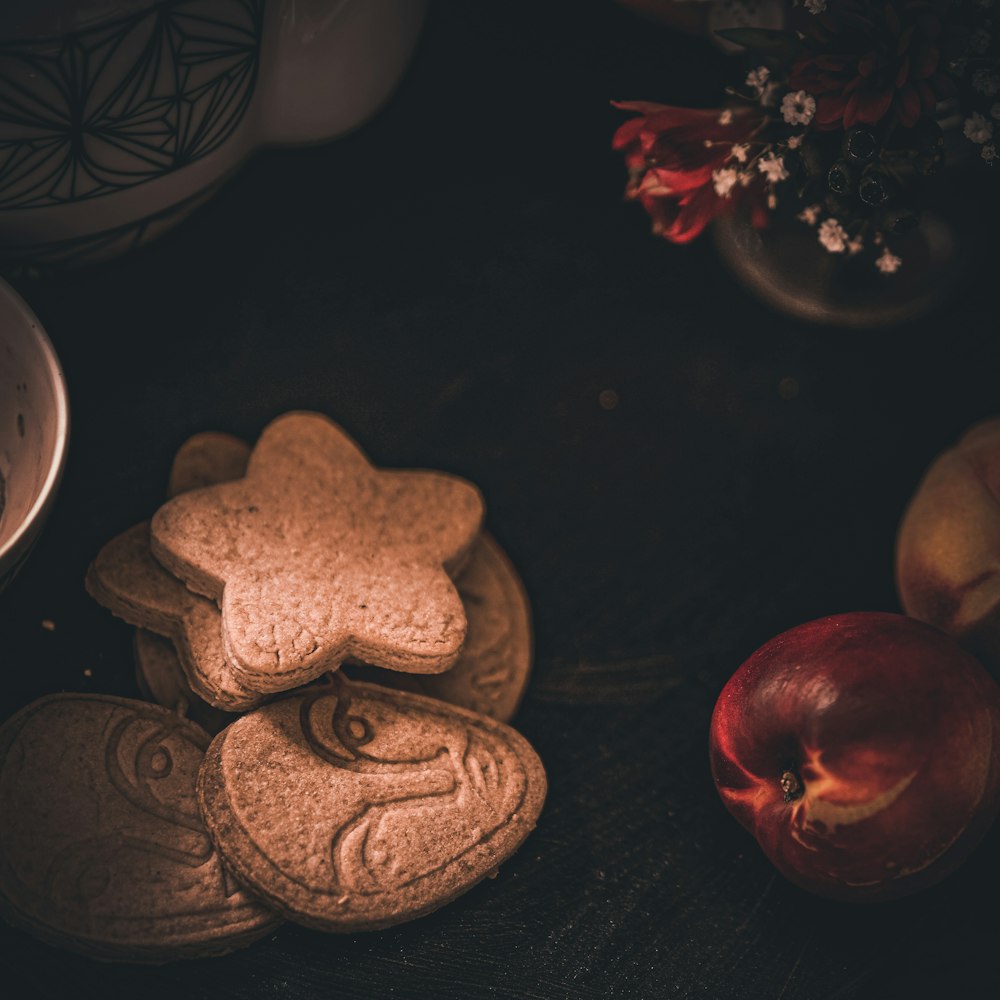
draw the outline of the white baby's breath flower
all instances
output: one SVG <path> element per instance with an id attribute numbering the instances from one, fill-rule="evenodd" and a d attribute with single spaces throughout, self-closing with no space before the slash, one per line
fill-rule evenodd
<path id="1" fill-rule="evenodd" d="M 973 142 L 981 144 L 990 140 L 993 134 L 992 125 L 983 115 L 978 112 L 974 112 L 971 116 L 965 120 L 963 130 L 965 136 Z"/>
<path id="2" fill-rule="evenodd" d="M 875 260 L 875 265 L 882 274 L 893 274 L 897 272 L 901 266 L 902 262 L 901 258 L 895 255 L 886 246 L 880 256 Z"/>
<path id="3" fill-rule="evenodd" d="M 781 112 L 783 119 L 787 124 L 796 125 L 808 125 L 815 114 L 816 108 L 816 100 L 804 90 L 785 94 L 781 106 Z"/>
<path id="4" fill-rule="evenodd" d="M 762 91 L 770 76 L 770 70 L 765 66 L 760 66 L 755 69 L 750 71 L 747 76 L 745 82 L 747 86 L 753 89 L 755 93 L 759 95 Z"/>
<path id="5" fill-rule="evenodd" d="M 736 185 L 738 178 L 738 172 L 734 169 L 730 168 L 716 169 L 712 175 L 714 189 L 717 195 L 722 198 L 730 198 L 732 189 Z"/>
<path id="6" fill-rule="evenodd" d="M 847 251 L 849 255 L 853 256 L 862 251 L 864 247 L 864 243 L 862 237 L 859 235 L 850 240 L 847 245 Z"/>
<path id="7" fill-rule="evenodd" d="M 821 205 L 817 203 L 806 207 L 798 214 L 797 218 L 811 226 L 815 226 L 818 221 L 822 209 Z"/>
<path id="8" fill-rule="evenodd" d="M 743 163 L 747 162 L 749 151 L 749 144 L 736 144 L 732 146 L 731 155 L 738 163 Z"/>
<path id="9" fill-rule="evenodd" d="M 995 96 L 1000 90 L 1000 78 L 996 74 L 985 68 L 980 68 L 973 73 L 972 80 L 973 89 L 986 96 Z"/>
<path id="10" fill-rule="evenodd" d="M 828 218 L 819 226 L 818 236 L 820 242 L 830 253 L 843 253 L 847 247 L 848 235 L 836 218 Z"/>
<path id="11" fill-rule="evenodd" d="M 814 15 L 824 12 L 827 6 L 827 0 L 805 0 L 804 5 L 809 12 Z"/>
<path id="12" fill-rule="evenodd" d="M 996 146 L 992 143 L 984 145 L 981 150 L 981 156 L 986 162 L 992 165 L 997 158 L 997 151 Z"/>
<path id="13" fill-rule="evenodd" d="M 784 165 L 783 158 L 779 155 L 772 151 L 758 161 L 758 170 L 765 175 L 768 181 L 773 184 L 784 180 L 788 178 L 789 174 Z"/>
<path id="14" fill-rule="evenodd" d="M 733 113 L 732 109 L 726 108 L 721 111 L 718 118 L 718 123 L 723 126 L 727 126 L 731 124 L 733 120 Z"/>
<path id="15" fill-rule="evenodd" d="M 787 139 L 787 145 L 789 149 L 794 150 L 800 147 L 804 138 L 804 133 L 799 135 L 791 136 Z"/>

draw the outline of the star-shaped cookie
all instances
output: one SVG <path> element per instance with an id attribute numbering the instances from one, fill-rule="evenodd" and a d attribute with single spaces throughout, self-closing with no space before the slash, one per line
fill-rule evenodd
<path id="1" fill-rule="evenodd" d="M 479 532 L 484 514 L 481 496 L 474 486 L 453 476 L 434 472 L 376 470 L 339 426 L 320 414 L 290 413 L 272 422 L 260 436 L 243 479 L 186 493 L 168 502 L 153 516 L 150 539 L 154 556 L 189 588 L 215 600 L 221 608 L 226 658 L 261 690 L 284 690 L 299 677 L 315 676 L 318 669 L 334 669 L 348 656 L 391 669 L 417 673 L 439 673 L 457 660 L 467 631 L 464 609 L 450 576 L 457 573 Z"/>

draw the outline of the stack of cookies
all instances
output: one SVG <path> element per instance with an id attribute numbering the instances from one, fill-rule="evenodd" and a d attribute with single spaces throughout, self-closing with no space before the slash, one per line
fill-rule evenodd
<path id="1" fill-rule="evenodd" d="M 271 930 L 282 917 L 332 932 L 377 929 L 429 913 L 491 874 L 523 841 L 537 820 L 547 789 L 542 765 L 527 741 L 508 726 L 527 680 L 531 656 L 530 615 L 518 577 L 495 542 L 482 532 L 482 497 L 470 483 L 438 472 L 376 470 L 344 431 L 322 415 L 292 412 L 270 423 L 253 449 L 228 435 L 201 434 L 184 444 L 171 469 L 168 501 L 151 518 L 105 545 L 87 573 L 87 591 L 118 616 L 139 627 L 135 641 L 139 687 L 153 704 L 101 696 L 57 695 L 30 705 L 0 728 L 0 811 L 17 818 L 0 842 L 0 913 L 49 941 L 103 958 L 153 961 L 230 951 Z"/>

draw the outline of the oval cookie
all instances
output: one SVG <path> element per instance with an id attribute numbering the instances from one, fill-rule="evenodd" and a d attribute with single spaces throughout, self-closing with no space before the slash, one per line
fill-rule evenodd
<path id="1" fill-rule="evenodd" d="M 535 825 L 546 794 L 545 773 L 538 756 L 524 738 L 502 723 L 417 695 L 351 682 L 335 674 L 330 685 L 279 700 L 240 718 L 212 741 L 199 776 L 199 800 L 206 825 L 229 866 L 257 893 L 290 919 L 318 929 L 347 932 L 382 928 L 430 913 L 479 882 L 517 849 Z"/>
<path id="2" fill-rule="evenodd" d="M 225 869 L 199 815 L 195 791 L 197 775 L 209 737 L 201 728 L 157 706 L 109 696 L 62 694 L 42 698 L 20 711 L 0 728 L 0 912 L 10 922 L 49 942 L 101 959 L 153 962 L 226 953 L 245 945 L 274 929 L 280 919 L 237 885 Z"/>

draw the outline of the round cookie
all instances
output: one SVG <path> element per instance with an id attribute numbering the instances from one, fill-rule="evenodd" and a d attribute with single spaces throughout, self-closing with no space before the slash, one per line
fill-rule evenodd
<path id="1" fill-rule="evenodd" d="M 171 498 L 192 490 L 240 478 L 244 475 L 251 451 L 251 446 L 238 437 L 221 432 L 206 431 L 198 433 L 187 439 L 178 450 L 172 463 L 168 483 L 167 496 Z"/>
<path id="2" fill-rule="evenodd" d="M 199 815 L 195 791 L 197 776 L 210 737 L 196 725 L 160 707 L 110 696 L 62 694 L 45 697 L 25 707 L 0 728 L 0 912 L 7 920 L 46 941 L 99 959 L 156 962 L 221 954 L 240 948 L 274 929 L 280 918 L 234 882 L 221 861 Z"/>
<path id="3" fill-rule="evenodd" d="M 135 641 L 140 690 L 144 679 L 151 690 L 158 684 L 170 701 L 156 695 L 150 699 L 174 709 L 177 695 L 187 696 L 192 718 L 209 721 L 208 730 L 214 732 L 221 728 L 218 709 L 231 712 L 257 707 L 265 698 L 245 687 L 226 661 L 221 635 L 221 620 L 215 603 L 192 593 L 153 559 L 149 550 L 148 523 L 135 526 L 106 545 L 89 568 L 84 585 L 93 598 L 126 621 L 172 640 L 175 656 L 168 655 L 165 643 L 156 642 L 149 634 Z M 228 434 L 212 431 L 195 434 L 183 443 L 172 462 L 168 490 L 170 496 L 243 476 L 251 449 L 245 441 Z M 176 677 L 175 666 L 184 672 L 183 678 Z"/>
<path id="4" fill-rule="evenodd" d="M 218 609 L 214 602 L 190 591 L 159 564 L 150 553 L 148 523 L 135 526 L 108 542 L 100 551 L 86 572 L 85 587 L 90 595 L 114 614 L 133 625 L 155 632 L 172 640 L 191 689 L 204 701 L 225 711 L 240 711 L 256 707 L 265 701 L 260 693 L 249 688 L 228 661 L 222 639 Z"/>
<path id="5" fill-rule="evenodd" d="M 133 651 L 136 668 L 136 682 L 144 698 L 172 710 L 178 710 L 213 736 L 234 721 L 235 715 L 211 706 L 192 691 L 173 642 L 146 629 L 136 629 L 133 640 Z"/>
<path id="6" fill-rule="evenodd" d="M 240 718 L 212 741 L 199 775 L 198 792 L 203 818 L 225 861 L 252 889 L 290 919 L 320 929 L 345 932 L 379 929 L 424 915 L 449 902 L 490 874 L 520 846 L 537 821 L 546 793 L 545 769 L 526 739 L 500 722 L 420 696 L 350 681 L 335 673 L 329 685 L 283 698 Z"/>
<path id="7" fill-rule="evenodd" d="M 357 663 L 344 664 L 343 669 L 351 678 L 427 695 L 508 723 L 513 717 L 526 688 L 531 668 L 533 651 L 530 606 L 520 578 L 504 552 L 490 536 L 484 534 L 476 541 L 466 565 L 455 582 L 466 611 L 468 627 L 465 645 L 455 666 L 443 674 L 425 675 L 395 673 Z"/>

